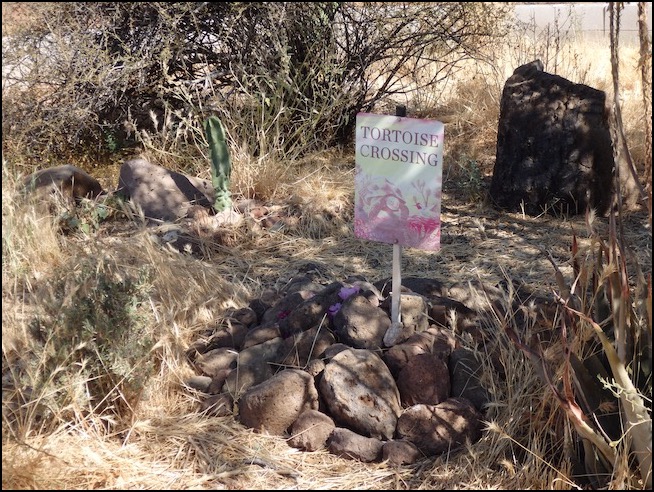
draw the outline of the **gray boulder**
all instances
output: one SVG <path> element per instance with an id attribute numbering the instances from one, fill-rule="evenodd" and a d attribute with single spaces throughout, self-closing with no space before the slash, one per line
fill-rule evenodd
<path id="1" fill-rule="evenodd" d="M 195 365 L 201 372 L 204 375 L 212 378 L 219 374 L 224 370 L 229 369 L 234 366 L 238 354 L 234 350 L 223 347 L 214 349 L 202 354 L 198 355 L 195 361 Z"/>
<path id="2" fill-rule="evenodd" d="M 456 397 L 460 396 L 466 398 L 471 401 L 478 410 L 483 411 L 491 399 L 488 391 L 482 386 L 481 379 L 483 372 L 483 367 L 481 363 L 475 356 L 473 351 L 464 348 L 460 348 L 453 351 L 450 355 L 449 366 L 451 385 L 451 395 Z"/>
<path id="3" fill-rule="evenodd" d="M 293 423 L 290 431 L 291 435 L 288 441 L 288 445 L 307 451 L 314 451 L 325 448 L 330 435 L 336 426 L 333 420 L 327 415 L 317 410 L 310 409 L 301 413 L 297 420 Z"/>
<path id="4" fill-rule="evenodd" d="M 365 462 L 371 462 L 380 460 L 382 452 L 383 442 L 378 439 L 360 435 L 346 428 L 337 428 L 331 434 L 328 443 L 328 448 L 331 453 L 342 457 Z"/>
<path id="5" fill-rule="evenodd" d="M 143 159 L 133 159 L 124 162 L 120 169 L 119 180 L 117 192 L 127 197 L 136 205 L 140 206 L 146 218 L 155 220 L 174 221 L 186 217 L 191 207 L 195 205 L 211 209 L 214 198 L 214 192 L 210 181 L 204 180 L 172 171 L 151 163 Z"/>
<path id="6" fill-rule="evenodd" d="M 279 372 L 264 382 L 249 388 L 238 400 L 239 421 L 247 426 L 261 432 L 283 436 L 304 410 L 318 409 L 318 394 L 315 387 L 313 377 L 304 371 L 293 369 L 288 369 Z"/>
<path id="7" fill-rule="evenodd" d="M 287 366 L 292 366 L 304 368 L 310 360 L 316 358 L 335 342 L 334 335 L 324 326 L 317 326 L 284 339 L 279 351 L 280 359 L 280 364 Z"/>
<path id="8" fill-rule="evenodd" d="M 337 423 L 352 429 L 363 435 L 377 438 L 388 439 L 392 438 L 401 409 L 399 391 L 391 373 L 379 356 L 369 350 L 348 348 L 334 356 L 326 365 L 319 383 L 320 393 L 328 408 L 331 415 Z"/>
<path id="9" fill-rule="evenodd" d="M 94 198 L 103 193 L 103 188 L 97 180 L 83 170 L 72 165 L 63 165 L 37 171 L 25 177 L 22 182 L 22 191 L 27 194 L 31 194 L 35 193 L 42 197 L 46 195 L 59 192 L 65 197 L 69 199 L 76 200 L 83 198 Z"/>
<path id="10" fill-rule="evenodd" d="M 413 443 L 427 456 L 437 455 L 458 448 L 468 440 L 472 443 L 476 442 L 481 436 L 481 415 L 471 402 L 464 398 L 451 398 L 437 405 L 431 405 L 421 404 L 413 406 L 404 411 L 398 420 L 397 427 L 397 436 L 401 439 L 405 439 Z"/>
<path id="11" fill-rule="evenodd" d="M 358 293 L 344 300 L 340 309 L 333 318 L 334 331 L 339 339 L 355 348 L 376 350 L 384 346 L 383 339 L 391 324 L 390 316 L 381 308 L 372 304 L 363 294 Z"/>
<path id="12" fill-rule="evenodd" d="M 414 355 L 399 373 L 397 379 L 397 385 L 400 392 L 402 404 L 407 407 L 422 403 L 435 405 L 450 397 L 450 376 L 447 364 L 438 356 L 428 353 Z"/>
<path id="13" fill-rule="evenodd" d="M 382 452 L 382 459 L 392 465 L 405 465 L 414 463 L 423 457 L 423 455 L 414 443 L 404 440 L 393 440 L 383 443 Z"/>

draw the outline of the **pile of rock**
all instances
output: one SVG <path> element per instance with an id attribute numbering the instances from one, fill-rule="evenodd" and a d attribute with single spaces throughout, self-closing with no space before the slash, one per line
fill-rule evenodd
<path id="1" fill-rule="evenodd" d="M 463 330 L 479 338 L 479 314 L 454 297 L 465 300 L 472 285 L 446 287 L 435 279 L 407 278 L 402 281 L 401 309 L 402 331 L 392 347 L 384 346 L 384 336 L 391 325 L 389 279 L 372 284 L 360 276 L 324 285 L 316 281 L 314 275 L 307 273 L 295 277 L 277 292 L 267 292 L 244 308 L 230 310 L 189 349 L 188 356 L 197 373 L 186 384 L 204 395 L 202 408 L 209 415 L 234 415 L 243 424 L 260 432 L 287 437 L 289 445 L 308 451 L 326 448 L 332 453 L 366 462 L 385 460 L 398 464 L 409 464 L 423 457 L 444 453 L 481 437 L 483 413 L 491 395 L 482 385 L 482 365 L 474 351 L 459 346 L 457 339 Z"/>

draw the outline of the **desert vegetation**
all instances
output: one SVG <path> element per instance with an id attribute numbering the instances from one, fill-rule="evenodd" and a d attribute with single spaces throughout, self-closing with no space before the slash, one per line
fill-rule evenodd
<path id="1" fill-rule="evenodd" d="M 2 488 L 297 489 L 651 489 L 651 40 L 645 28 L 639 43 L 624 43 L 620 37 L 620 4 L 611 4 L 611 38 L 588 40 L 572 33 L 573 12 L 545 30 L 513 20 L 509 3 L 166 3 L 3 3 L 2 235 L 3 329 Z M 357 111 L 390 114 L 403 104 L 411 117 L 436 119 L 445 123 L 441 252 L 404 251 L 403 274 L 461 282 L 520 283 L 555 300 L 545 322 L 552 334 L 540 340 L 534 318 L 513 310 L 514 291 L 507 289 L 503 309 L 489 309 L 485 322 L 495 333 L 493 357 L 462 336 L 457 342 L 476 351 L 483 368 L 482 382 L 492 395 L 481 441 L 403 467 L 356 462 L 320 451 L 301 453 L 281 438 L 253 432 L 230 416 L 208 416 L 200 407 L 201 396 L 185 384 L 192 371 L 186 353 L 197 337 L 228 310 L 242 308 L 266 291 L 281 287 L 308 264 L 317 265 L 326 282 L 359 274 L 373 281 L 391 275 L 392 251 L 387 245 L 358 240 L 353 233 L 354 121 Z M 639 206 L 615 209 L 608 217 L 529 216 L 494 211 L 484 198 L 493 169 L 501 87 L 516 67 L 541 58 L 547 71 L 607 92 L 614 121 L 614 143 L 633 165 Z M 230 196 L 253 199 L 297 217 L 294 225 L 276 229 L 242 227 L 228 231 L 229 242 L 202 241 L 201 255 L 173 251 L 154 239 L 153 229 L 130 203 L 113 194 L 72 204 L 60 196 L 46 202 L 22 193 L 19 184 L 35 170 L 71 163 L 97 177 L 107 191 L 115 189 L 120 164 L 135 155 L 176 171 L 211 180 L 212 170 L 205 120 L 217 117 L 231 158 Z M 600 411 L 587 413 L 590 400 Z"/>

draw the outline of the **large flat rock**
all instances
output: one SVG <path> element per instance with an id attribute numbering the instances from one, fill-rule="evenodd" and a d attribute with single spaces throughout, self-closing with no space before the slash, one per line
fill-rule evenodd
<path id="1" fill-rule="evenodd" d="M 214 191 L 210 181 L 171 171 L 142 159 L 133 159 L 124 162 L 120 170 L 119 182 L 117 191 L 125 195 L 136 205 L 140 206 L 146 218 L 155 220 L 172 221 L 186 217 L 189 208 L 194 205 L 199 205 L 211 209 L 213 203 Z"/>

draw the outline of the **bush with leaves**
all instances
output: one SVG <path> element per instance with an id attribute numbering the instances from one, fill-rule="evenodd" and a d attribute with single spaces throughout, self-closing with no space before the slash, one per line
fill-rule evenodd
<path id="1" fill-rule="evenodd" d="M 69 203 L 63 204 L 59 207 L 61 211 L 57 215 L 57 221 L 62 232 L 67 233 L 73 233 L 80 232 L 87 235 L 97 232 L 102 224 L 112 220 L 118 220 L 126 216 L 124 199 L 119 194 L 105 195 L 98 199 L 81 198 L 74 205 Z"/>
<path id="2" fill-rule="evenodd" d="M 13 363 L 12 384 L 16 393 L 15 400 L 23 403 L 12 418 L 17 421 L 39 422 L 43 425 L 54 424 L 86 416 L 99 416 L 110 430 L 129 424 L 129 419 L 145 385 L 153 372 L 154 362 L 151 350 L 154 344 L 149 327 L 148 304 L 150 285 L 150 275 L 145 267 L 131 274 L 124 273 L 108 259 L 101 259 L 98 264 L 90 258 L 78 265 L 67 265 L 61 275 L 55 275 L 58 281 L 48 287 L 47 296 L 41 297 L 43 311 L 31 321 L 30 327 L 35 343 L 29 355 L 25 354 L 24 363 L 33 366 L 22 374 Z"/>
<path id="3" fill-rule="evenodd" d="M 251 155 L 278 153 L 295 155 L 351 140 L 357 111 L 371 111 L 382 100 L 428 87 L 438 90 L 438 83 L 444 81 L 464 60 L 475 56 L 478 48 L 503 35 L 508 4 L 472 3 L 423 3 L 275 2 L 253 3 L 141 2 L 111 3 L 70 2 L 40 4 L 31 12 L 34 19 L 25 29 L 17 28 L 3 45 L 3 151 L 28 152 L 34 157 L 70 154 L 91 149 L 108 153 L 139 141 L 142 131 L 161 131 L 166 124 L 181 139 L 202 138 L 202 120 L 216 113 Z"/>

